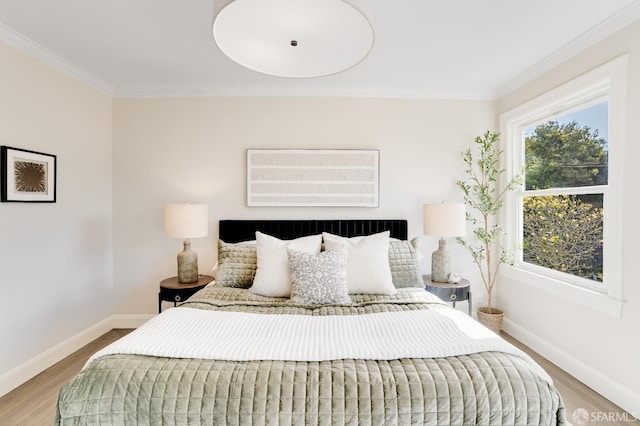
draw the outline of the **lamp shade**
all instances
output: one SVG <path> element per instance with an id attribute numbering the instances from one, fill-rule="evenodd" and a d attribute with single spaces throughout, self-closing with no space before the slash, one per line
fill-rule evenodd
<path id="1" fill-rule="evenodd" d="M 368 55 L 373 45 L 374 33 L 363 4 L 368 0 L 214 0 L 214 21 L 212 31 L 215 42 L 222 52 L 240 65 L 261 73 L 283 77 L 305 78 L 329 75 L 343 71 L 357 64 Z"/>
<path id="2" fill-rule="evenodd" d="M 463 203 L 435 203 L 424 205 L 424 226 L 423 231 L 425 235 L 444 237 L 460 237 L 465 235 L 466 229 L 466 205 Z"/>
<path id="3" fill-rule="evenodd" d="M 199 204 L 174 204 L 170 203 L 165 206 L 165 232 L 166 236 L 174 238 L 181 238 L 186 239 L 204 237 L 208 236 L 208 206 Z"/>

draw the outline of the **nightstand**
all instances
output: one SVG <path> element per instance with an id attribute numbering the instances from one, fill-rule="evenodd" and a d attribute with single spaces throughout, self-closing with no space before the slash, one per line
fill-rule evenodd
<path id="1" fill-rule="evenodd" d="M 160 282 L 159 301 L 159 312 L 162 312 L 162 301 L 166 301 L 173 302 L 175 307 L 177 303 L 186 301 L 191 296 L 198 291 L 203 288 L 213 280 L 213 277 L 208 275 L 199 275 L 197 282 L 191 283 L 178 283 L 178 277 L 174 277 L 168 278 Z"/>
<path id="2" fill-rule="evenodd" d="M 470 282 L 463 278 L 457 283 L 444 283 L 431 281 L 431 275 L 423 275 L 423 281 L 425 285 L 425 290 L 426 290 L 434 294 L 446 302 L 452 302 L 454 308 L 457 301 L 468 301 L 468 312 L 471 317 L 472 313 L 472 295 L 470 289 Z"/>

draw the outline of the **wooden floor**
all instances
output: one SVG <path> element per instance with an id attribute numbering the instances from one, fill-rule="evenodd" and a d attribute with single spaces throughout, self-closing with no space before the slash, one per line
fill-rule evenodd
<path id="1" fill-rule="evenodd" d="M 4 426 L 25 425 L 51 425 L 54 419 L 55 405 L 60 388 L 80 371 L 87 359 L 101 348 L 132 331 L 130 330 L 117 329 L 109 332 L 74 353 L 6 395 L 0 398 L 0 425 Z M 594 391 L 508 335 L 503 333 L 503 337 L 526 352 L 548 372 L 553 379 L 556 387 L 564 399 L 568 421 L 573 423 L 572 414 L 576 409 L 581 408 L 591 413 L 619 413 L 618 418 L 630 420 L 634 418 Z M 616 422 L 607 422 L 602 424 L 613 426 Z M 624 424 L 639 424 L 633 422 Z M 592 425 L 597 423 L 587 423 Z"/>

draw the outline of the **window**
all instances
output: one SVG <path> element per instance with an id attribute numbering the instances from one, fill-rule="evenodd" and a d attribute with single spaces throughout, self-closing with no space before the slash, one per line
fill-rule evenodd
<path id="1" fill-rule="evenodd" d="M 625 112 L 626 57 L 622 57 L 521 106 L 501 116 L 503 139 L 509 159 L 508 176 L 523 173 L 523 185 L 508 196 L 505 221 L 509 243 L 519 248 L 513 268 L 505 268 L 507 275 L 556 294 L 565 296 L 616 316 L 620 316 L 622 307 L 621 256 L 622 237 L 621 220 L 621 154 L 624 142 Z"/>
<path id="2" fill-rule="evenodd" d="M 604 201 L 608 187 L 608 97 L 585 104 L 578 105 L 575 111 L 545 120 L 524 129 L 524 136 L 514 142 L 524 145 L 524 187 L 520 192 L 522 196 L 517 202 L 522 210 L 522 234 L 518 237 L 521 248 L 520 261 L 589 280 L 582 285 L 598 285 L 603 283 L 603 256 L 604 246 L 603 223 Z"/>

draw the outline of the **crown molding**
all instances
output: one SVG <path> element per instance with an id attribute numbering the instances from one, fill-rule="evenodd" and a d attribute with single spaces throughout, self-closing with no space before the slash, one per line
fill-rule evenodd
<path id="1" fill-rule="evenodd" d="M 203 85 L 204 86 L 130 86 L 116 87 L 113 96 L 117 98 L 145 98 L 208 97 L 293 97 L 372 98 L 428 99 L 473 100 L 496 100 L 496 95 L 495 91 L 408 90 L 404 89 L 396 90 L 381 90 L 377 88 L 308 88 L 257 87 L 247 88 L 223 88 Z"/>
<path id="2" fill-rule="evenodd" d="M 640 18 L 640 1 L 637 0 L 632 3 L 617 13 L 581 35 L 553 53 L 535 64 L 514 78 L 498 87 L 496 93 L 498 98 L 502 97 L 510 93 L 555 67 L 568 60 L 568 59 L 592 46 L 607 37 L 629 25 Z"/>
<path id="3" fill-rule="evenodd" d="M 88 72 L 57 55 L 44 47 L 3 24 L 0 22 L 0 39 L 10 45 L 66 74 L 105 95 L 112 97 L 114 92 L 113 86 L 94 76 Z"/>

